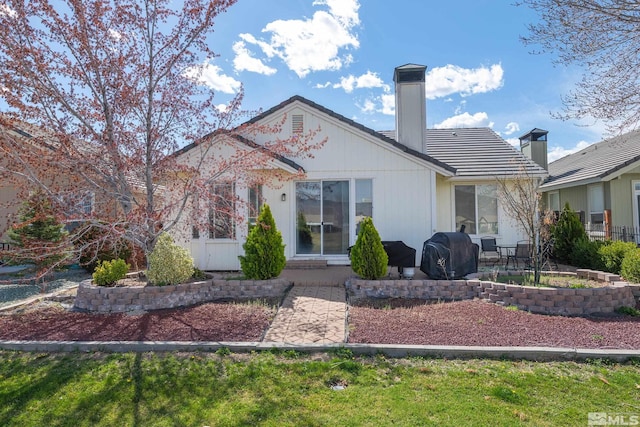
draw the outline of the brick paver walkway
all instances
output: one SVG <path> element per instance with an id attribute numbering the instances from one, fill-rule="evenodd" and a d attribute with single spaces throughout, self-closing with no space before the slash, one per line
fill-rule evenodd
<path id="1" fill-rule="evenodd" d="M 341 343 L 345 341 L 346 295 L 344 287 L 332 286 L 304 286 L 296 285 L 290 290 L 265 336 L 264 341 L 269 342 L 278 342 L 300 344 L 307 343 Z"/>

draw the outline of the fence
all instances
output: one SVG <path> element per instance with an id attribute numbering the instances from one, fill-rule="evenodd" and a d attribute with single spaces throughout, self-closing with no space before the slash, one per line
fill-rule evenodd
<path id="1" fill-rule="evenodd" d="M 585 226 L 585 230 L 591 240 L 607 240 L 631 242 L 640 242 L 640 227 L 628 226 L 610 226 L 606 227 L 602 224 L 597 224 L 587 223 Z"/>

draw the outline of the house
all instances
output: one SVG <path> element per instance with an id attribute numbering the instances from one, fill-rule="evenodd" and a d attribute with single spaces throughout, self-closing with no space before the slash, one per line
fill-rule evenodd
<path id="1" fill-rule="evenodd" d="M 629 133 L 601 141 L 573 154 L 564 157 L 548 165 L 549 176 L 540 189 L 543 193 L 543 198 L 551 210 L 560 211 L 568 202 L 572 210 L 579 212 L 582 220 L 592 237 L 635 241 L 640 243 L 640 131 L 634 131 Z"/>
<path id="2" fill-rule="evenodd" d="M 254 205 L 261 199 L 269 204 L 286 246 L 285 251 L 288 260 L 320 259 L 335 264 L 349 264 L 347 249 L 355 243 L 359 221 L 370 215 L 382 239 L 400 241 L 416 249 L 416 265 L 420 264 L 422 244 L 437 231 L 457 231 L 463 226 L 474 242 L 487 235 L 495 236 L 500 244 L 512 244 L 525 237 L 503 209 L 497 195 L 496 177 L 510 178 L 526 170 L 529 176 L 538 179 L 546 178 L 546 171 L 487 128 L 426 129 L 425 66 L 409 64 L 395 68 L 396 130 L 378 132 L 300 96 L 294 96 L 253 118 L 248 122 L 260 124 L 274 123 L 286 116 L 287 121 L 280 132 L 285 138 L 303 129 L 318 129 L 328 142 L 310 158 L 274 158 L 270 167 L 290 177 L 256 189 L 242 183 L 220 182 L 220 190 Z M 189 233 L 189 227 L 180 227 L 174 236 L 177 242 L 191 251 L 197 266 L 205 270 L 237 270 L 248 228 L 245 224 L 222 227 L 212 218 L 212 233 Z M 198 157 L 191 151 L 199 149 L 195 144 L 176 153 L 180 160 L 188 164 Z M 264 144 L 259 134 L 251 144 Z M 245 223 L 251 215 L 244 211 Z"/>
<path id="3" fill-rule="evenodd" d="M 8 114 L 0 114 L 0 250 L 8 248 L 8 231 L 12 224 L 18 221 L 19 211 L 31 192 L 35 191 L 38 186 L 35 182 L 41 183 L 51 195 L 51 199 L 57 201 L 59 213 L 64 214 L 64 220 L 70 229 L 86 218 L 93 218 L 97 210 L 106 217 L 116 209 L 111 194 L 104 195 L 97 183 L 93 188 L 85 185 L 78 172 L 81 168 L 75 163 L 71 162 L 64 167 L 60 165 L 59 149 L 61 145 L 54 133 L 40 127 L 16 119 Z M 90 147 L 86 144 L 77 144 L 88 153 Z"/>

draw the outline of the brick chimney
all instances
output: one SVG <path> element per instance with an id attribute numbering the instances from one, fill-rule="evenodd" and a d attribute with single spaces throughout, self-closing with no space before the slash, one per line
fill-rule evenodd
<path id="1" fill-rule="evenodd" d="M 396 131 L 397 141 L 402 144 L 419 152 L 426 154 L 425 134 L 426 130 L 425 73 L 427 66 L 412 64 L 407 64 L 395 68 L 394 77 L 395 89 Z"/>
<path id="2" fill-rule="evenodd" d="M 544 169 L 548 171 L 547 140 L 548 131 L 536 128 L 535 128 L 530 131 L 519 138 L 521 151 L 526 157 L 532 160 Z"/>

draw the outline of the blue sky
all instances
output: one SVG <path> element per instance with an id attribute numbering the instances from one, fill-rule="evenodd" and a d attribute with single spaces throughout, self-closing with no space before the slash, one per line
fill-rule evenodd
<path id="1" fill-rule="evenodd" d="M 216 89 L 219 104 L 227 103 L 241 82 L 245 90 L 244 109 L 253 110 L 269 108 L 293 95 L 301 95 L 376 130 L 394 129 L 393 68 L 408 63 L 427 65 L 427 127 L 490 127 L 508 141 L 517 145 L 517 137 L 536 127 L 549 130 L 549 157 L 553 160 L 603 138 L 604 125 L 600 123 L 563 121 L 551 117 L 551 112 L 561 111 L 561 94 L 566 94 L 580 77 L 580 68 L 553 67 L 551 55 L 535 55 L 518 38 L 526 33 L 526 24 L 537 22 L 537 16 L 527 8 L 514 6 L 508 1 L 484 0 L 451 0 L 446 2 L 406 0 L 383 1 L 373 0 L 240 0 L 218 19 L 210 45 L 219 56 L 207 64 L 207 83 Z"/>

